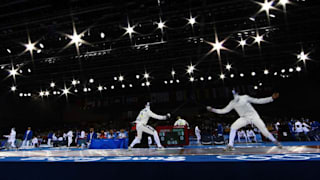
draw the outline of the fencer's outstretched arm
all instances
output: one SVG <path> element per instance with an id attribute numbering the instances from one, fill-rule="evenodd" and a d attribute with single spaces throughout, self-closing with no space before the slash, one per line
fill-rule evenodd
<path id="1" fill-rule="evenodd" d="M 167 118 L 167 116 L 162 115 L 158 115 L 154 113 L 150 110 L 148 110 L 148 115 L 153 118 L 155 119 L 162 120 L 166 120 Z"/>
<path id="2" fill-rule="evenodd" d="M 225 114 L 230 112 L 233 108 L 233 102 L 231 101 L 225 108 L 221 109 L 216 109 L 209 106 L 207 108 L 208 111 L 213 112 L 219 114 Z"/>
<path id="3" fill-rule="evenodd" d="M 279 93 L 275 92 L 276 93 L 273 93 L 271 97 L 263 98 L 254 98 L 247 95 L 244 97 L 246 97 L 248 102 L 256 104 L 264 104 L 269 103 L 278 98 L 279 98 Z"/>
<path id="4" fill-rule="evenodd" d="M 248 96 L 246 96 L 246 98 L 248 101 L 249 102 L 255 104 L 264 104 L 268 103 L 273 102 L 273 98 L 272 97 L 260 98 L 255 98 Z"/>

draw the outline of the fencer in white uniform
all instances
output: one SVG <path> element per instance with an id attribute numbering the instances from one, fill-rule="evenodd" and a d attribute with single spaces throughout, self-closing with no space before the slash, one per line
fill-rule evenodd
<path id="1" fill-rule="evenodd" d="M 197 144 L 200 144 L 201 136 L 201 131 L 198 127 L 197 125 L 195 128 L 195 134 L 197 138 Z"/>
<path id="2" fill-rule="evenodd" d="M 73 133 L 71 129 L 69 132 L 68 130 L 67 136 L 66 134 L 68 141 L 68 146 L 69 148 L 72 142 Z"/>
<path id="3" fill-rule="evenodd" d="M 251 103 L 256 104 L 264 104 L 272 102 L 279 97 L 279 93 L 273 93 L 272 97 L 262 98 L 254 98 L 247 95 L 240 95 L 234 90 L 232 91 L 234 98 L 226 107 L 222 109 L 216 109 L 209 106 L 207 108 L 208 111 L 220 114 L 225 114 L 229 112 L 234 109 L 238 114 L 240 116 L 231 126 L 231 128 L 229 138 L 229 143 L 226 148 L 225 150 L 233 150 L 234 140 L 236 134 L 235 134 L 238 129 L 247 125 L 248 124 L 252 124 L 256 126 L 261 132 L 264 136 L 271 140 L 274 143 L 280 148 L 282 148 L 281 144 L 277 141 L 274 137 L 267 129 L 264 123 L 256 111 L 251 104 Z"/>
<path id="4" fill-rule="evenodd" d="M 169 112 L 167 115 L 158 115 L 154 113 L 150 110 L 150 103 L 148 102 L 145 106 L 145 108 L 141 110 L 134 123 L 136 124 L 136 127 L 137 135 L 133 141 L 130 145 L 128 149 L 130 150 L 132 148 L 137 144 L 141 142 L 142 134 L 144 132 L 148 134 L 153 135 L 155 141 L 159 149 L 164 147 L 161 145 L 159 137 L 157 131 L 152 127 L 148 125 L 147 124 L 150 117 L 159 120 L 165 120 L 171 117 L 170 116 Z"/>
<path id="5" fill-rule="evenodd" d="M 10 134 L 11 135 L 6 135 L 4 136 L 8 138 L 8 141 L 7 141 L 11 146 L 11 147 L 15 148 L 16 146 L 15 145 L 16 137 L 16 133 L 15 128 L 12 128 Z"/>

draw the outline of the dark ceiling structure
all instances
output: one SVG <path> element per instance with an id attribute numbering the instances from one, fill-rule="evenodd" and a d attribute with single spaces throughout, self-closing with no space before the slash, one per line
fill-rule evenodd
<path id="1" fill-rule="evenodd" d="M 268 16 L 265 11 L 258 12 L 265 1 L 235 0 L 226 0 L 222 1 L 212 0 L 144 0 L 136 1 L 114 0 L 109 1 L 99 0 L 67 0 L 63 1 L 47 0 L 2 0 L 0 6 L 0 76 L 2 80 L 1 91 L 8 91 L 12 85 L 17 86 L 17 92 L 27 93 L 37 93 L 41 90 L 50 89 L 50 82 L 55 82 L 57 87 L 71 87 L 71 81 L 75 79 L 80 81 L 79 89 L 85 87 L 90 84 L 89 79 L 93 77 L 96 89 L 99 83 L 103 85 L 109 90 L 111 86 L 128 87 L 131 83 L 134 87 L 147 83 L 149 79 L 135 78 L 138 73 L 141 77 L 146 72 L 150 73 L 150 80 L 151 84 L 163 83 L 172 79 L 171 70 L 175 71 L 174 83 L 189 83 L 190 77 L 194 77 L 197 82 L 202 76 L 207 79 L 212 76 L 212 81 L 218 85 L 223 82 L 219 78 L 223 73 L 231 81 L 230 74 L 235 75 L 234 82 L 243 73 L 248 77 L 253 71 L 258 74 L 253 78 L 261 78 L 265 69 L 269 70 L 271 76 L 276 72 L 281 74 L 281 70 L 285 68 L 283 75 L 289 72 L 289 68 L 293 68 L 295 73 L 297 66 L 301 67 L 302 71 L 315 72 L 319 69 L 318 59 L 319 37 L 320 32 L 317 27 L 320 21 L 319 16 L 319 2 L 304 0 L 293 0 L 284 6 L 278 0 L 273 2 Z M 79 53 L 74 43 L 66 47 L 72 40 L 65 34 L 74 35 L 74 27 L 78 35 L 83 31 L 82 39 L 88 43 L 79 43 Z M 302 51 L 312 60 L 304 62 L 298 61 L 297 57 Z M 217 41 L 223 42 L 220 55 L 212 44 Z M 196 71 L 190 75 L 186 73 L 187 66 L 191 64 L 195 65 Z M 8 70 L 16 69 L 20 75 L 16 75 L 16 80 L 9 76 Z M 25 46 L 28 42 L 28 36 L 35 49 L 30 51 Z M 115 77 L 119 78 L 120 74 L 124 76 L 124 82 L 115 81 Z M 247 41 L 243 47 L 238 43 L 241 39 Z M 127 27 L 132 27 L 133 33 L 126 33 Z M 158 25 L 160 21 L 165 23 L 163 29 Z M 255 41 L 258 36 L 264 39 L 260 42 Z M 226 69 L 227 63 L 232 65 L 231 70 Z M 195 23 L 190 22 L 190 18 L 195 18 Z"/>

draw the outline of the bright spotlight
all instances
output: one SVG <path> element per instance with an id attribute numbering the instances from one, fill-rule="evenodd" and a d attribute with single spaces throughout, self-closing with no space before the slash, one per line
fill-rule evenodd
<path id="1" fill-rule="evenodd" d="M 44 96 L 44 92 L 42 91 L 40 91 L 39 94 L 40 97 L 43 97 Z"/>
<path id="2" fill-rule="evenodd" d="M 84 31 L 79 34 L 78 35 L 74 22 L 73 24 L 73 35 L 71 35 L 63 33 L 63 35 L 67 38 L 68 38 L 72 40 L 61 50 L 63 50 L 67 48 L 73 44 L 74 44 L 76 48 L 77 54 L 79 57 L 80 53 L 79 47 L 81 44 L 85 44 L 89 45 L 91 44 L 82 39 L 81 38 L 88 29 Z"/>
<path id="3" fill-rule="evenodd" d="M 196 22 L 196 18 L 191 16 L 190 14 L 190 18 L 188 20 L 188 25 L 189 23 L 192 27 Z"/>
<path id="4" fill-rule="evenodd" d="M 49 96 L 50 94 L 50 92 L 49 91 L 45 91 L 44 94 L 45 96 Z"/>
<path id="5" fill-rule="evenodd" d="M 146 71 L 144 74 L 144 78 L 147 79 L 150 77 L 148 73 Z"/>
<path id="6" fill-rule="evenodd" d="M 121 83 L 124 79 L 124 77 L 120 75 L 118 79 Z"/>
<path id="7" fill-rule="evenodd" d="M 50 85 L 51 88 L 54 88 L 55 87 L 55 83 L 53 82 L 51 82 Z"/>
<path id="8" fill-rule="evenodd" d="M 12 92 L 15 92 L 17 90 L 16 86 L 12 86 L 11 89 Z"/>
<path id="9" fill-rule="evenodd" d="M 246 40 L 241 40 L 239 43 L 242 47 L 246 45 Z"/>
<path id="10" fill-rule="evenodd" d="M 305 54 L 304 51 L 301 51 L 301 53 L 297 55 L 297 58 L 301 61 L 306 62 L 304 61 L 309 60 L 309 56 L 308 58 L 309 53 Z"/>
<path id="11" fill-rule="evenodd" d="M 28 43 L 26 46 L 26 47 L 28 51 L 32 51 L 35 50 L 35 45 L 31 43 Z"/>
<path id="12" fill-rule="evenodd" d="M 124 27 L 122 28 L 126 30 L 127 31 L 123 34 L 125 35 L 128 34 L 130 38 L 131 41 L 132 38 L 132 34 L 136 32 L 134 30 L 135 26 L 130 26 L 129 20 L 128 23 L 128 27 Z"/>
<path id="13" fill-rule="evenodd" d="M 269 21 L 269 14 L 270 10 L 275 9 L 276 9 L 276 8 L 272 6 L 274 2 L 273 0 L 269 1 L 268 0 L 264 0 L 264 3 L 257 2 L 255 2 L 261 6 L 261 7 L 257 14 L 258 14 L 263 11 L 265 11 L 268 18 Z"/>
<path id="14" fill-rule="evenodd" d="M 293 68 L 289 68 L 289 72 L 293 72 L 294 71 Z"/>
<path id="15" fill-rule="evenodd" d="M 9 70 L 9 72 L 10 76 L 14 76 L 19 74 L 17 70 L 19 69 L 13 69 L 13 66 L 11 70 Z"/>
<path id="16" fill-rule="evenodd" d="M 161 29 L 161 32 L 165 26 L 166 28 L 165 22 L 162 22 L 161 18 L 158 24 L 157 22 L 158 28 L 159 29 Z"/>
<path id="17" fill-rule="evenodd" d="M 289 3 L 289 0 L 279 0 L 279 2 L 281 5 L 285 5 Z"/>
<path id="18" fill-rule="evenodd" d="M 127 30 L 127 33 L 132 34 L 134 31 L 133 27 L 129 27 L 125 30 Z"/>
<path id="19" fill-rule="evenodd" d="M 15 70 L 13 65 L 12 64 L 11 70 L 7 70 L 9 73 L 8 77 L 12 76 L 14 80 L 15 82 L 16 80 L 16 76 L 21 74 L 18 73 L 18 68 L 16 69 Z"/>
<path id="20" fill-rule="evenodd" d="M 291 4 L 292 3 L 288 0 L 279 0 L 278 4 L 276 5 L 281 5 L 283 8 L 283 10 L 286 14 L 286 6 L 287 4 Z"/>
<path id="21" fill-rule="evenodd" d="M 100 36 L 102 39 L 105 38 L 105 34 L 102 32 L 101 31 Z"/>
<path id="22" fill-rule="evenodd" d="M 62 94 L 68 96 L 66 95 L 70 93 L 69 89 L 65 88 L 62 90 Z"/>
<path id="23" fill-rule="evenodd" d="M 81 35 L 78 35 L 75 31 L 74 33 L 71 37 L 72 42 L 71 40 L 71 42 L 75 44 L 79 44 L 79 43 L 81 40 Z"/>
<path id="24" fill-rule="evenodd" d="M 220 79 L 223 79 L 221 80 L 225 79 L 225 75 L 224 74 L 220 74 Z"/>
<path id="25" fill-rule="evenodd" d="M 73 84 L 71 85 L 75 85 L 73 86 L 77 85 L 77 80 L 73 79 L 71 83 Z"/>
<path id="26" fill-rule="evenodd" d="M 227 64 L 226 67 L 226 69 L 230 71 L 230 69 L 233 67 L 229 64 Z"/>
<path id="27" fill-rule="evenodd" d="M 191 63 L 191 65 L 187 66 L 187 72 L 188 74 L 192 74 L 195 69 L 195 65 L 194 67 Z"/>
<path id="28" fill-rule="evenodd" d="M 263 42 L 263 36 L 258 35 L 254 37 L 254 42 L 258 43 L 259 45 L 262 40 Z"/>
<path id="29" fill-rule="evenodd" d="M 171 73 L 172 76 L 176 76 L 174 75 L 176 74 L 174 70 L 172 70 Z"/>
<path id="30" fill-rule="evenodd" d="M 299 72 L 301 71 L 301 67 L 297 66 L 299 67 L 296 67 L 296 71 Z"/>

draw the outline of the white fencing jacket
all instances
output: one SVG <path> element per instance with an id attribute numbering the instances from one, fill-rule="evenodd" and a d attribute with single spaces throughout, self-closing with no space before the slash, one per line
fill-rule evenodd
<path id="1" fill-rule="evenodd" d="M 167 116 L 159 115 L 156 114 L 151 111 L 149 106 L 146 106 L 143 110 L 142 109 L 136 119 L 135 123 L 140 124 L 146 125 L 147 124 L 150 117 L 154 118 L 155 119 L 162 120 L 166 120 L 167 118 Z"/>
<path id="2" fill-rule="evenodd" d="M 251 103 L 256 104 L 264 104 L 268 103 L 273 102 L 273 98 L 272 97 L 262 98 L 254 98 L 247 95 L 239 95 L 232 100 L 230 102 L 225 108 L 221 109 L 209 108 L 208 110 L 215 113 L 221 114 L 225 114 L 229 112 L 234 109 L 238 114 L 241 117 L 249 118 L 254 117 L 258 117 L 260 118 L 258 114 L 251 104 Z"/>

